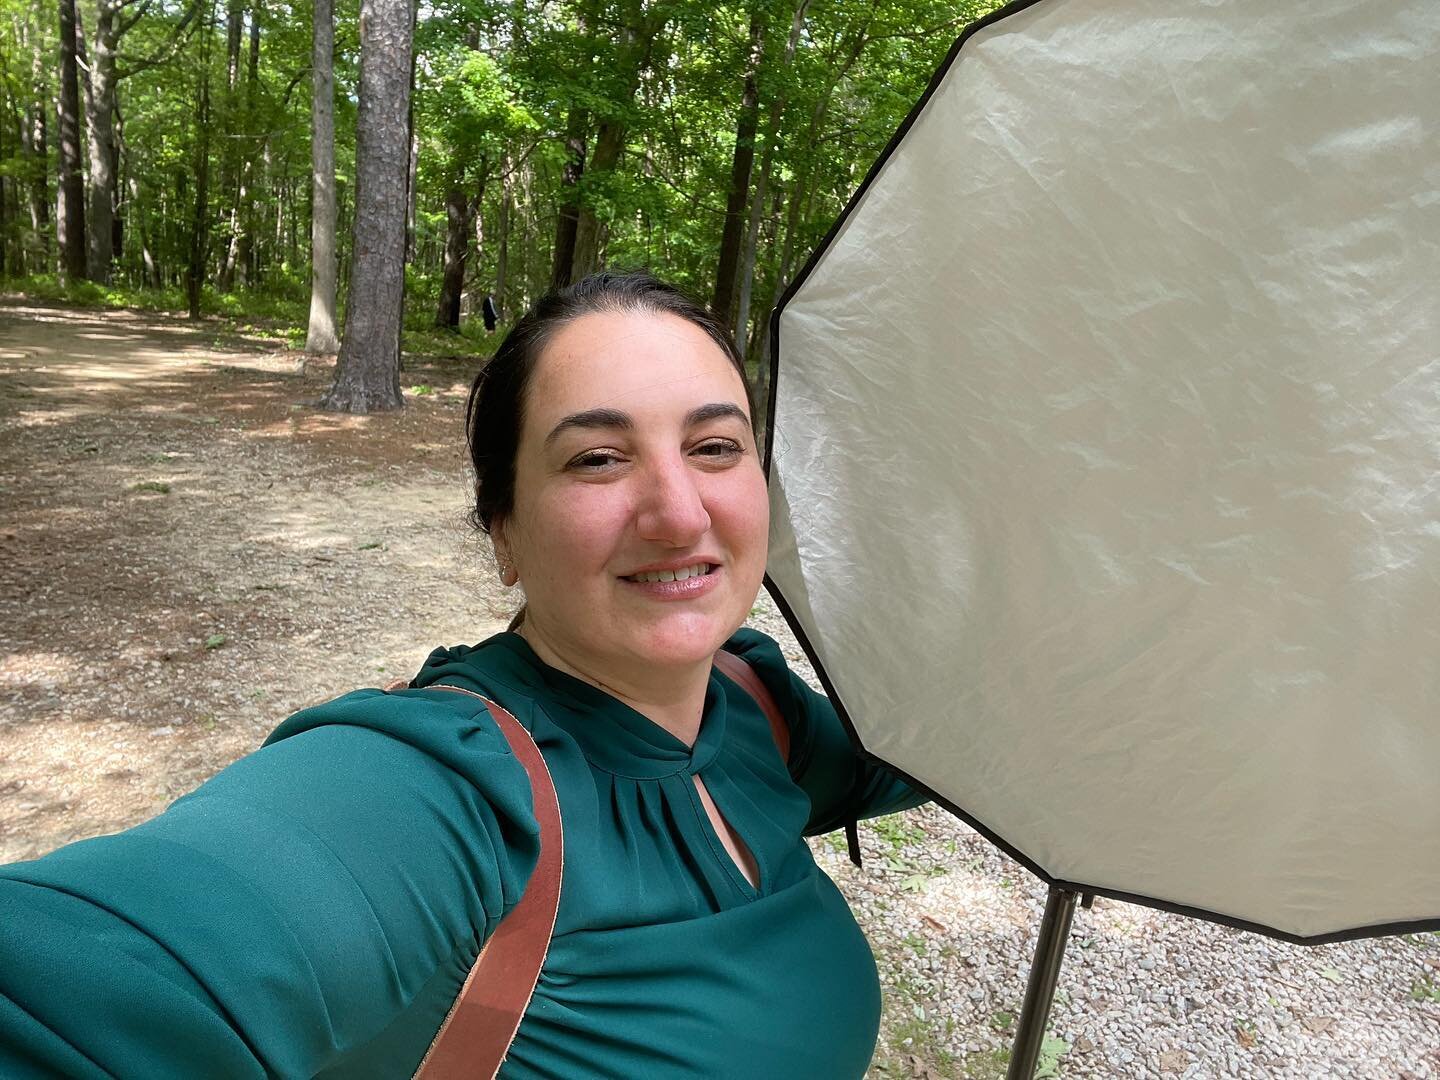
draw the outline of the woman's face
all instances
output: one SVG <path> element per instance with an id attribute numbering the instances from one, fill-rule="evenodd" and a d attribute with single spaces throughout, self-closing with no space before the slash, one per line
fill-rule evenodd
<path id="1" fill-rule="evenodd" d="M 745 621 L 763 579 L 768 531 L 768 497 L 750 426 L 744 387 L 727 356 L 700 328 L 677 316 L 647 312 L 600 312 L 580 317 L 562 327 L 548 342 L 530 378 L 517 456 L 514 512 L 496 528 L 497 545 L 526 590 L 526 634 L 540 638 L 569 665 L 590 675 L 618 675 L 659 665 L 686 665 L 705 660 Z"/>

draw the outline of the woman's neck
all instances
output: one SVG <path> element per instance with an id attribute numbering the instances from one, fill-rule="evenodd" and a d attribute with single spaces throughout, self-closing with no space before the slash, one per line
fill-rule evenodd
<path id="1" fill-rule="evenodd" d="M 709 658 L 687 669 L 657 669 L 652 665 L 637 665 L 638 670 L 627 672 L 606 667 L 572 649 L 557 649 L 548 636 L 528 618 L 516 631 L 543 662 L 609 694 L 663 728 L 687 746 L 693 746 L 700 729 L 711 666 Z"/>

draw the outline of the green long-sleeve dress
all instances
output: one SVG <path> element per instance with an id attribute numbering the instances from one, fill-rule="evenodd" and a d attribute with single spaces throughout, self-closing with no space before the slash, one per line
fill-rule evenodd
<path id="1" fill-rule="evenodd" d="M 293 715 L 256 751 L 143 825 L 122 833 L 69 845 L 39 860 L 0 867 L 0 1077 L 239 1078 L 260 1077 L 409 1078 L 443 1019 L 484 939 L 520 897 L 539 848 L 528 782 L 482 703 L 470 696 L 424 689 L 442 683 L 481 692 L 506 706 L 535 737 L 557 786 L 566 841 L 559 919 L 543 971 L 501 1078 L 847 1078 L 863 1074 L 876 1038 L 880 995 L 872 956 L 840 893 L 814 863 L 800 836 L 921 801 L 904 783 L 856 758 L 829 703 L 789 672 L 774 641 L 746 629 L 726 645 L 752 663 L 785 712 L 793 737 L 788 769 L 755 702 L 721 675 L 712 675 L 700 732 L 692 748 L 603 692 L 543 664 L 519 635 L 501 634 L 477 646 L 436 650 L 407 691 L 362 690 Z M 691 779 L 697 773 L 758 864 L 759 888 L 751 886 L 719 842 Z"/>

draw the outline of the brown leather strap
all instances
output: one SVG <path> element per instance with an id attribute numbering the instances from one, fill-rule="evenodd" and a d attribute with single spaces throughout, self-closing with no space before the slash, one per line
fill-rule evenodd
<path id="1" fill-rule="evenodd" d="M 714 666 L 749 694 L 757 703 L 769 722 L 773 739 L 783 760 L 789 761 L 790 739 L 789 728 L 773 696 L 750 664 L 742 658 L 722 649 L 715 653 Z"/>
<path id="2" fill-rule="evenodd" d="M 415 1080 L 470 1080 L 495 1077 L 509 1049 L 536 985 L 554 929 L 563 872 L 563 837 L 559 805 L 554 784 L 542 756 L 529 732 L 505 709 L 481 695 L 454 686 L 438 685 L 427 687 L 469 694 L 484 701 L 515 755 L 529 775 L 534 811 L 540 834 L 540 855 L 520 901 L 501 921 L 480 952 L 456 1000 L 415 1074 Z"/>

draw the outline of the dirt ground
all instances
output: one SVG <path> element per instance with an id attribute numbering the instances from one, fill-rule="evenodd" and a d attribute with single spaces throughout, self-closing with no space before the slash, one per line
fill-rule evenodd
<path id="1" fill-rule="evenodd" d="M 0 800 L 0 862 L 32 857 L 71 840 L 127 826 L 148 817 L 259 742 L 285 715 L 306 704 L 417 669 L 430 645 L 478 640 L 502 627 L 508 608 L 495 587 L 487 549 L 464 526 L 463 409 L 471 362 L 435 362 L 404 373 L 409 407 L 398 414 L 364 417 L 325 414 L 308 407 L 327 387 L 334 367 L 209 324 L 122 312 L 80 312 L 11 302 L 0 306 Z"/>

